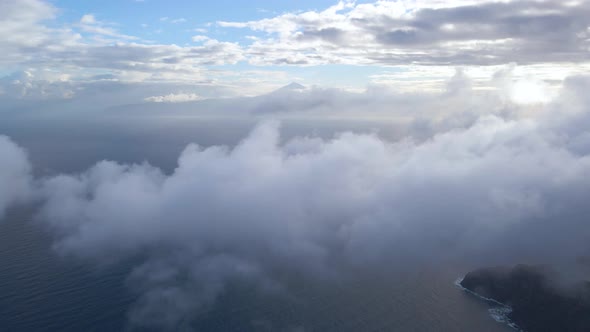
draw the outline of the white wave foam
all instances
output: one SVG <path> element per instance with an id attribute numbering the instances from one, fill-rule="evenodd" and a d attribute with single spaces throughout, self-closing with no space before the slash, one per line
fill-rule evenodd
<path id="1" fill-rule="evenodd" d="M 464 278 L 465 277 L 460 277 L 453 282 L 458 288 L 479 298 L 498 306 L 493 308 L 488 309 L 490 316 L 496 321 L 507 325 L 519 332 L 524 332 L 518 325 L 510 320 L 509 315 L 513 310 L 510 306 L 491 298 L 486 297 L 466 288 L 461 284 Z"/>

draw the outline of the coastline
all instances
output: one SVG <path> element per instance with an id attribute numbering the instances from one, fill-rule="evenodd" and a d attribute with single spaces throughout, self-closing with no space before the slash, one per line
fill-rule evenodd
<path id="1" fill-rule="evenodd" d="M 488 309 L 489 314 L 495 321 L 500 323 L 505 324 L 515 330 L 521 332 L 527 332 L 520 328 L 517 324 L 510 319 L 509 314 L 513 311 L 512 307 L 494 299 L 486 297 L 465 287 L 461 284 L 465 277 L 464 276 L 457 278 L 454 282 L 455 286 L 463 291 L 475 296 L 484 301 L 492 303 L 497 306 L 492 308 Z"/>

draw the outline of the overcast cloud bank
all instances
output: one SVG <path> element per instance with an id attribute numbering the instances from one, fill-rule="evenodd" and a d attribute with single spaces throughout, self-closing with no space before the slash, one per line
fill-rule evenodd
<path id="1" fill-rule="evenodd" d="M 55 235 L 55 249 L 61 254 L 100 264 L 125 261 L 137 263 L 128 283 L 142 295 L 129 315 L 135 324 L 172 328 L 214 302 L 230 281 L 250 282 L 267 291 L 289 291 L 281 278 L 287 272 L 311 278 L 332 278 L 351 266 L 373 267 L 385 264 L 402 269 L 409 263 L 458 260 L 499 261 L 522 258 L 556 261 L 588 254 L 590 208 L 585 204 L 590 191 L 590 136 L 585 125 L 590 121 L 586 89 L 588 77 L 570 78 L 558 98 L 552 103 L 536 105 L 534 117 L 483 113 L 465 127 L 439 129 L 430 139 L 386 141 L 373 134 L 342 133 L 330 139 L 300 136 L 281 144 L 279 122 L 264 121 L 235 147 L 189 145 L 178 159 L 178 167 L 170 174 L 148 164 L 126 165 L 104 160 L 82 174 L 66 174 L 35 180 L 35 196 L 41 203 L 38 219 Z M 7 138 L 1 138 L 0 209 L 27 197 L 31 176 L 26 154 Z"/>

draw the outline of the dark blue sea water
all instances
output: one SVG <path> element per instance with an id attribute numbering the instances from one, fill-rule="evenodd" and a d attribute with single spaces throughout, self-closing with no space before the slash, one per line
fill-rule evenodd
<path id="1" fill-rule="evenodd" d="M 445 266 L 411 269 L 396 267 L 356 272 L 352 277 L 330 282 L 299 282 L 292 285 L 289 296 L 263 294 L 253 289 L 238 285 L 231 287 L 213 306 L 199 313 L 186 325 L 187 330 L 202 331 L 461 331 L 499 332 L 512 330 L 490 318 L 487 304 L 453 285 L 456 278 L 467 271 L 461 268 Z M 52 238 L 37 221 L 33 221 L 31 209 L 13 209 L 0 223 L 0 331 L 128 331 L 141 330 L 128 325 L 127 313 L 137 296 L 126 287 L 126 277 L 131 267 L 130 263 L 102 268 L 57 255 L 51 248 Z M 0 126 L 0 133 L 8 134 L 29 151 L 38 175 L 80 171 L 102 159 L 112 159 L 125 162 L 147 161 L 168 170 L 174 167 L 175 159 L 186 143 L 195 141 L 203 145 L 220 143 L 231 144 L 244 135 L 252 124 L 227 123 L 222 126 L 217 123 L 172 123 L 163 121 L 156 125 L 110 127 L 104 124 L 99 128 L 91 126 L 81 127 L 36 124 Z M 326 128 L 307 128 L 312 132 Z"/>
<path id="2" fill-rule="evenodd" d="M 495 321 L 489 316 L 487 304 L 455 287 L 453 282 L 456 275 L 451 271 L 420 271 L 361 275 L 356 280 L 329 284 L 300 284 L 289 297 L 271 296 L 247 289 L 232 289 L 207 311 L 198 313 L 190 326 L 197 331 L 499 331 L 511 331 L 507 327 Z M 50 246 L 51 242 L 47 235 L 26 218 L 27 212 L 13 211 L 0 225 L 0 331 L 124 331 L 141 330 L 130 327 L 127 322 L 127 312 L 136 297 L 125 286 L 127 268 L 121 266 L 99 269 L 55 255 Z"/>

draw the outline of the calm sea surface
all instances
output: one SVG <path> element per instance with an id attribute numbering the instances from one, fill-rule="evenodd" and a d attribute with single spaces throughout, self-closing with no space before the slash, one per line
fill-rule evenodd
<path id="1" fill-rule="evenodd" d="M 454 284 L 458 271 L 429 270 L 371 273 L 351 280 L 327 284 L 301 284 L 288 296 L 273 296 L 246 289 L 229 290 L 210 311 L 199 313 L 191 326 L 198 331 L 483 331 L 512 331 L 508 327 L 496 322 L 489 316 L 487 304 L 461 291 Z M 51 241 L 35 224 L 27 220 L 25 212 L 12 212 L 0 225 L 0 331 L 113 331 L 136 330 L 128 326 L 126 313 L 136 297 L 125 286 L 127 267 L 118 267 L 99 270 L 86 265 L 56 256 L 50 247 Z"/>

